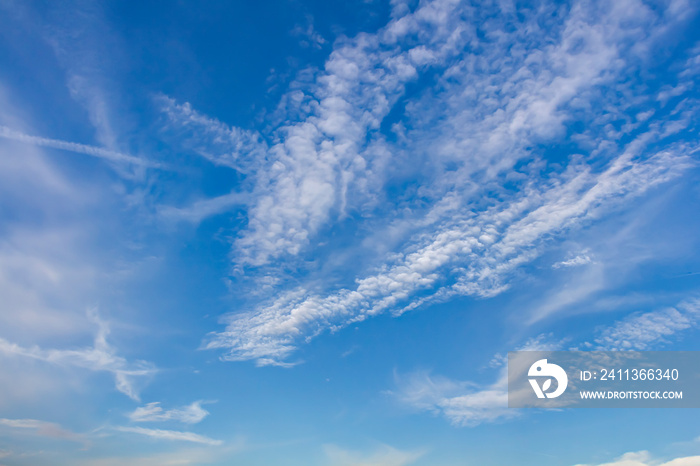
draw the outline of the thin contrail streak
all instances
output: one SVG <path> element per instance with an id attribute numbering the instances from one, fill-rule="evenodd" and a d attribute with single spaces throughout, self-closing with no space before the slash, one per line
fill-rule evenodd
<path id="1" fill-rule="evenodd" d="M 0 137 L 25 143 L 37 146 L 59 149 L 76 153 L 84 154 L 113 161 L 153 168 L 163 168 L 162 164 L 142 159 L 141 158 L 98 147 L 77 143 L 28 135 L 14 130 L 0 124 Z"/>

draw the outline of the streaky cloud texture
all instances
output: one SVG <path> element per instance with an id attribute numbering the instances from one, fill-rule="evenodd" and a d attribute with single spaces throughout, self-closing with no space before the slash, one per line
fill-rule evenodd
<path id="1" fill-rule="evenodd" d="M 35 359 L 60 366 L 73 366 L 93 371 L 102 371 L 111 373 L 114 377 L 117 390 L 135 400 L 139 400 L 138 392 L 135 385 L 136 379 L 154 374 L 157 369 L 150 363 L 143 361 L 129 362 L 124 358 L 117 355 L 115 350 L 107 343 L 107 337 L 110 331 L 109 326 L 98 317 L 97 310 L 89 310 L 89 316 L 98 328 L 94 341 L 93 347 L 77 349 L 42 349 L 37 346 L 29 347 L 24 347 L 0 338 L 0 352 L 10 355 Z"/>

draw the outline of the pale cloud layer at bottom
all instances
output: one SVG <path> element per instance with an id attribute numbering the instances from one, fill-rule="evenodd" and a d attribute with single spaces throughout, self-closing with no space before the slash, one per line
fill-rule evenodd
<path id="1" fill-rule="evenodd" d="M 648 451 L 641 451 L 639 452 L 629 452 L 610 462 L 591 464 L 579 464 L 575 466 L 700 466 L 700 456 L 694 456 L 680 457 L 669 460 L 655 459 Z"/>

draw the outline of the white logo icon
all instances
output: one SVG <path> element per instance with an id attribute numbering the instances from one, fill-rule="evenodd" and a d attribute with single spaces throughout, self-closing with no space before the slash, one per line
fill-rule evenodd
<path id="1" fill-rule="evenodd" d="M 568 384 L 568 378 L 566 373 L 559 365 L 547 363 L 547 359 L 542 359 L 535 362 L 530 368 L 528 372 L 528 377 L 550 377 L 543 384 L 541 388 L 537 380 L 530 378 L 529 381 L 538 398 L 555 398 L 560 396 L 565 390 Z M 555 391 L 547 393 L 551 386 L 552 378 L 556 379 L 557 383 L 557 387 Z"/>

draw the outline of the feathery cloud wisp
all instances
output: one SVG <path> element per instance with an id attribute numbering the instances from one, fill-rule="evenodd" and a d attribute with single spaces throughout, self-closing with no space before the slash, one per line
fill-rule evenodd
<path id="1" fill-rule="evenodd" d="M 134 422 L 147 422 L 176 421 L 191 424 L 197 423 L 203 420 L 210 413 L 201 407 L 202 401 L 197 401 L 189 405 L 164 411 L 159 402 L 148 403 L 146 406 L 140 407 L 128 414 L 129 419 Z"/>
<path id="2" fill-rule="evenodd" d="M 102 371 L 111 373 L 114 377 L 117 390 L 135 400 L 139 399 L 138 392 L 134 383 L 137 378 L 152 375 L 156 370 L 153 365 L 144 361 L 129 362 L 123 357 L 116 355 L 116 351 L 108 343 L 106 339 L 110 331 L 109 326 L 98 315 L 95 309 L 89 311 L 88 315 L 98 328 L 93 347 L 72 350 L 42 349 L 37 346 L 23 347 L 0 338 L 0 352 L 10 355 L 32 358 L 61 366 L 72 366 L 94 371 Z"/>
<path id="3" fill-rule="evenodd" d="M 153 438 L 171 441 L 181 441 L 199 443 L 214 446 L 218 446 L 223 444 L 223 441 L 214 439 L 190 432 L 174 431 L 170 430 L 150 429 L 138 427 L 118 427 L 115 429 L 122 432 L 139 434 Z"/>
<path id="4" fill-rule="evenodd" d="M 414 409 L 444 416 L 455 426 L 471 426 L 515 418 L 521 415 L 521 411 L 508 407 L 508 369 L 504 359 L 497 354 L 495 359 L 500 359 L 497 378 L 493 383 L 485 385 L 467 381 L 456 381 L 442 376 L 432 376 L 425 372 L 415 372 L 406 376 L 395 376 L 397 390 L 387 392 L 401 403 Z M 540 335 L 527 341 L 516 350 L 521 351 L 552 351 L 562 349 L 563 341 L 551 341 L 551 335 Z M 519 396 L 516 392 L 510 396 Z"/>
<path id="5" fill-rule="evenodd" d="M 376 33 L 338 41 L 324 68 L 305 75 L 306 81 L 294 84 L 279 106 L 279 126 L 271 132 L 267 158 L 254 175 L 246 226 L 234 242 L 235 269 L 256 272 L 298 264 L 295 258 L 324 259 L 304 251 L 319 232 L 352 210 L 363 214 L 366 226 L 403 229 L 391 252 L 337 285 L 319 286 L 317 282 L 303 283 L 294 289 L 278 289 L 274 299 L 253 304 L 253 310 L 225 316 L 226 330 L 209 335 L 203 347 L 224 349 L 228 360 L 254 360 L 259 364 L 286 364 L 298 345 L 324 331 L 332 331 L 383 312 L 401 313 L 454 295 L 489 297 L 503 292 L 518 269 L 538 257 L 551 239 L 582 226 L 694 167 L 695 143 L 666 139 L 691 125 L 693 112 L 675 112 L 666 120 L 631 121 L 628 115 L 614 109 L 630 104 L 626 96 L 636 84 L 628 69 L 642 68 L 646 51 L 654 45 L 662 31 L 681 19 L 673 10 L 660 15 L 636 0 L 613 4 L 577 4 L 555 16 L 553 3 L 508 22 L 508 11 L 487 15 L 488 10 L 448 1 L 425 2 L 412 12 L 405 11 Z M 437 83 L 406 104 L 402 114 L 390 116 L 391 109 L 404 97 L 406 83 L 437 71 Z M 413 200 L 390 198 L 386 179 L 400 172 L 419 188 Z M 545 146 L 573 142 L 577 147 L 564 146 L 565 157 L 548 166 Z M 659 106 L 655 99 L 641 96 L 635 102 L 639 114 Z M 472 27 L 475 16 L 484 15 L 483 29 L 490 40 L 482 40 Z M 572 122 L 581 122 L 584 129 L 568 138 Z M 393 137 L 382 128 L 392 119 Z M 610 122 L 619 120 L 629 123 L 618 128 Z M 681 105 L 670 98 L 668 105 Z"/>
<path id="6" fill-rule="evenodd" d="M 643 351 L 668 342 L 669 339 L 679 332 L 698 326 L 700 322 L 700 300 L 690 300 L 680 303 L 674 308 L 669 308 L 630 316 L 601 331 L 599 336 L 595 339 L 596 349 L 605 350 L 632 351 L 631 350 Z"/>
<path id="7" fill-rule="evenodd" d="M 1 418 L 0 425 L 13 429 L 34 431 L 37 435 L 45 437 L 68 440 L 82 443 L 86 443 L 86 438 L 82 435 L 76 433 L 65 429 L 56 423 L 32 419 L 9 419 Z"/>
<path id="8" fill-rule="evenodd" d="M 629 452 L 624 454 L 615 460 L 607 463 L 594 465 L 590 464 L 586 465 L 580 464 L 575 466 L 692 466 L 700 464 L 700 456 L 685 457 L 681 457 L 662 462 L 652 457 L 650 453 L 646 451 L 640 451 L 638 452 Z"/>
<path id="9" fill-rule="evenodd" d="M 368 454 L 347 450 L 334 445 L 326 445 L 324 448 L 329 466 L 401 466 L 413 464 L 425 454 L 421 451 L 404 451 L 385 445 L 383 445 Z"/>
<path id="10" fill-rule="evenodd" d="M 596 216 L 608 205 L 640 194 L 654 185 L 673 177 L 689 163 L 688 158 L 662 153 L 652 157 L 647 162 L 633 164 L 625 160 L 628 154 L 619 157 L 601 174 L 592 173 L 585 167 L 574 167 L 551 187 L 547 186 L 532 189 L 510 202 L 506 202 L 480 213 L 457 216 L 432 234 L 425 234 L 378 273 L 357 280 L 357 287 L 318 297 L 302 289 L 290 292 L 256 311 L 230 316 L 226 330 L 212 335 L 206 344 L 207 348 L 229 348 L 229 353 L 223 358 L 233 360 L 255 359 L 260 364 L 280 363 L 293 352 L 299 340 L 327 329 L 335 329 L 387 311 L 403 312 L 401 304 L 420 292 L 431 291 L 427 296 L 403 305 L 403 310 L 410 310 L 428 301 L 456 295 L 494 296 L 508 287 L 504 281 L 516 267 L 537 257 L 544 239 Z"/>
<path id="11" fill-rule="evenodd" d="M 151 161 L 102 148 L 83 144 L 29 135 L 14 130 L 0 124 L 0 137 L 42 147 L 53 148 L 91 156 L 108 160 L 113 162 L 124 163 L 145 167 L 154 168 L 165 168 L 161 163 Z"/>
<path id="12" fill-rule="evenodd" d="M 556 269 L 561 268 L 574 267 L 589 264 L 593 262 L 588 254 L 583 254 L 573 257 L 573 258 L 558 262 L 551 266 Z"/>

